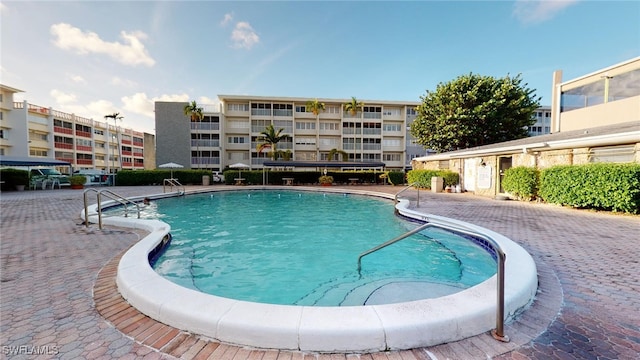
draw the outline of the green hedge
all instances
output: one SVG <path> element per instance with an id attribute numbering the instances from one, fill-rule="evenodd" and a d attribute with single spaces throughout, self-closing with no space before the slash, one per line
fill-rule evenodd
<path id="1" fill-rule="evenodd" d="M 5 191 L 8 190 L 15 190 L 15 185 L 25 185 L 25 188 L 29 183 L 29 172 L 25 170 L 14 169 L 10 168 L 6 168 L 4 169 L 0 169 L 0 178 L 3 182 L 1 185 L 1 190 Z"/>
<path id="2" fill-rule="evenodd" d="M 501 183 L 504 189 L 504 190 L 522 200 L 532 200 L 536 198 L 538 193 L 539 175 L 539 171 L 534 168 L 521 166 L 519 167 L 513 167 L 506 170 Z"/>
<path id="3" fill-rule="evenodd" d="M 119 170 L 116 177 L 116 186 L 137 186 L 159 184 L 163 184 L 163 180 L 171 177 L 171 170 Z M 209 176 L 211 181 L 212 172 L 209 170 L 173 170 L 173 178 L 176 178 L 182 185 L 193 184 L 202 184 L 202 176 Z"/>
<path id="4" fill-rule="evenodd" d="M 539 194 L 546 202 L 582 208 L 590 208 L 618 212 L 618 211 L 636 214 L 640 213 L 640 164 L 590 164 L 574 166 L 558 166 L 540 171 L 540 185 Z"/>
<path id="5" fill-rule="evenodd" d="M 400 185 L 405 184 L 405 174 L 404 172 L 396 171 L 389 171 L 388 174 L 388 178 L 389 182 L 393 185 Z"/>
<path id="6" fill-rule="evenodd" d="M 430 189 L 431 187 L 431 177 L 442 177 L 444 180 L 444 186 L 454 186 L 459 184 L 459 173 L 447 170 L 412 170 L 407 173 L 407 181 L 409 184 L 418 183 L 420 187 Z"/>

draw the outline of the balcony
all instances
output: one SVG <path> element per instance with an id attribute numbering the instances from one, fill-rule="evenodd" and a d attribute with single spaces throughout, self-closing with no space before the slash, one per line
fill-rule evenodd
<path id="1" fill-rule="evenodd" d="M 54 126 L 54 133 L 59 133 L 64 134 L 73 135 L 73 129 L 56 126 Z"/>
<path id="2" fill-rule="evenodd" d="M 66 149 L 73 150 L 73 144 L 64 143 L 56 142 L 55 141 L 54 146 L 57 149 Z"/>
<path id="3" fill-rule="evenodd" d="M 76 130 L 76 136 L 80 137 L 91 138 L 92 136 L 90 132 Z"/>
<path id="4" fill-rule="evenodd" d="M 77 166 L 78 165 L 93 165 L 93 160 L 91 159 L 76 159 Z"/>
<path id="5" fill-rule="evenodd" d="M 92 146 L 80 145 L 76 145 L 76 150 L 78 151 L 91 152 L 93 151 L 93 147 Z"/>

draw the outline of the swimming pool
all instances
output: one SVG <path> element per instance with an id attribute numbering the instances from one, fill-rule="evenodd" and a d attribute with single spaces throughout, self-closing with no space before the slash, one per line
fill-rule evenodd
<path id="1" fill-rule="evenodd" d="M 319 192 L 253 190 L 249 191 L 206 194 L 159 200 L 145 210 L 146 218 L 160 218 L 172 226 L 172 243 L 153 264 L 156 272 L 175 283 L 206 293 L 240 300 L 287 305 L 332 306 L 383 304 L 439 297 L 460 291 L 484 281 L 496 272 L 496 263 L 491 254 L 469 239 L 438 229 L 429 229 L 366 257 L 361 274 L 357 270 L 358 254 L 418 226 L 394 216 L 394 205 L 387 200 L 366 196 Z"/>
<path id="2" fill-rule="evenodd" d="M 143 229 L 149 234 L 126 252 L 119 262 L 116 283 L 121 296 L 139 311 L 154 319 L 170 326 L 226 343 L 252 347 L 324 352 L 367 352 L 417 348 L 455 341 L 486 332 L 496 326 L 496 297 L 497 277 L 493 276 L 477 285 L 454 294 L 437 298 L 389 304 L 364 306 L 299 306 L 266 304 L 232 299 L 202 293 L 176 284 L 160 276 L 151 268 L 148 258 L 165 240 L 172 227 L 161 221 L 107 216 L 102 222 L 107 225 Z M 522 247 L 500 234 L 485 228 L 456 220 L 423 213 L 410 208 L 408 201 L 401 199 L 396 208 L 401 215 L 421 221 L 441 221 L 465 228 L 494 240 L 506 254 L 505 274 L 504 319 L 507 321 L 526 308 L 534 298 L 537 288 L 536 266 L 531 257 Z M 350 190 L 351 193 L 394 199 L 393 195 L 361 190 Z M 299 190 L 337 192 L 346 191 L 336 189 L 328 190 L 311 187 L 299 187 Z M 97 222 L 96 209 L 93 205 L 89 210 L 89 222 Z M 279 188 L 271 186 L 244 188 L 267 189 Z M 233 191 L 238 189 L 224 187 L 222 191 Z M 159 194 L 151 198 L 177 195 Z"/>

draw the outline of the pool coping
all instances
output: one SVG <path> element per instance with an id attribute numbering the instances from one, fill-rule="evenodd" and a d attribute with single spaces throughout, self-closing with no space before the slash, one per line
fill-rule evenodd
<path id="1" fill-rule="evenodd" d="M 155 273 L 147 261 L 148 254 L 170 231 L 170 226 L 160 221 L 110 217 L 102 219 L 104 224 L 147 230 L 150 234 L 125 253 L 119 263 L 116 281 L 121 294 L 130 304 L 149 317 L 168 325 L 226 343 L 251 347 L 324 352 L 366 352 L 407 349 L 430 346 L 455 341 L 486 332 L 495 327 L 496 276 L 474 287 L 455 294 L 439 298 L 392 304 L 357 307 L 315 307 L 260 304 L 208 295 L 174 284 Z M 505 316 L 508 321 L 530 304 L 536 294 L 537 286 L 536 266 L 531 257 L 524 249 L 502 235 L 469 223 L 458 223 L 490 236 L 499 243 L 507 255 L 505 298 Z M 351 193 L 393 199 L 393 195 L 363 190 L 327 189 L 296 187 L 300 191 Z M 412 210 L 406 200 L 402 200 L 395 206 L 402 215 L 420 220 L 442 218 Z M 220 191 L 240 191 L 250 189 L 282 189 L 282 187 L 258 186 Z M 158 194 L 155 198 L 171 196 L 176 194 Z"/>

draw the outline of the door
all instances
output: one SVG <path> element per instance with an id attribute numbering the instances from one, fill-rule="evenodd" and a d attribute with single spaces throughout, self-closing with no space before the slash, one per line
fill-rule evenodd
<path id="1" fill-rule="evenodd" d="M 463 183 L 462 183 L 464 190 L 468 191 L 475 192 L 476 178 L 477 159 L 473 158 L 474 159 L 464 159 L 463 166 L 464 167 L 463 174 Z"/>
<path id="2" fill-rule="evenodd" d="M 508 156 L 510 157 L 499 157 L 499 174 L 498 178 L 499 186 L 499 193 L 505 193 L 505 192 L 502 185 L 502 181 L 504 177 L 504 172 L 508 169 L 512 167 L 512 157 Z"/>

